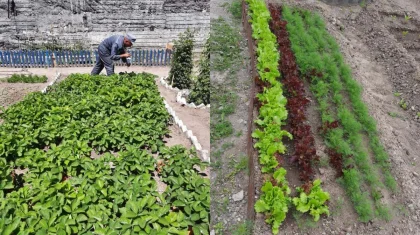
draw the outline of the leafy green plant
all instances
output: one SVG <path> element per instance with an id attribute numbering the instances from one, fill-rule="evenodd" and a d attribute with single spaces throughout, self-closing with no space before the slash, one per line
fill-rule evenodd
<path id="1" fill-rule="evenodd" d="M 20 83 L 18 82 L 27 83 L 44 83 L 49 79 L 44 75 L 45 76 L 31 75 L 25 75 L 19 74 L 21 75 L 15 74 L 14 74 L 9 78 L 7 78 L 7 82 L 10 83 Z"/>
<path id="2" fill-rule="evenodd" d="M 154 75 L 144 73 L 116 75 L 110 77 L 73 74 L 62 82 L 49 88 L 46 94 L 38 92 L 29 94 L 23 101 L 11 106 L 2 113 L 1 117 L 4 121 L 0 128 L 0 234 L 128 234 L 133 232 L 143 234 L 209 234 L 209 181 L 194 166 L 208 167 L 198 159 L 195 151 L 176 146 L 169 148 L 165 146 L 162 140 L 164 135 L 168 133 L 169 115 L 166 111 L 154 80 Z M 156 171 L 157 175 L 167 186 L 166 191 L 158 193 L 157 184 L 151 175 Z M 151 152 L 159 153 L 152 157 Z"/>
<path id="3" fill-rule="evenodd" d="M 173 57 L 171 63 L 171 69 L 168 78 L 168 82 L 174 87 L 181 89 L 189 89 L 191 86 L 191 76 L 193 65 L 193 55 L 192 55 L 194 44 L 194 32 L 188 29 L 184 33 L 179 34 L 179 39 L 175 41 L 174 46 L 174 50 Z"/>
<path id="4" fill-rule="evenodd" d="M 402 109 L 407 110 L 408 109 L 408 105 L 406 101 L 403 99 L 402 98 L 399 102 L 399 105 Z"/>
<path id="5" fill-rule="evenodd" d="M 360 3 L 360 7 L 362 8 L 366 8 L 367 6 L 366 0 L 362 0 Z"/>
<path id="6" fill-rule="evenodd" d="M 291 191 L 287 184 L 285 177 L 287 171 L 283 168 L 279 168 L 273 175 L 274 180 L 278 186 L 272 184 L 272 182 L 268 181 L 265 182 L 261 189 L 262 193 L 259 200 L 256 203 L 254 207 L 256 212 L 261 213 L 265 212 L 267 216 L 266 222 L 272 226 L 272 230 L 273 234 L 278 234 L 280 226 L 285 219 L 289 208 L 290 199 L 289 195 Z"/>
<path id="7" fill-rule="evenodd" d="M 324 192 L 321 187 L 321 181 L 318 179 L 313 182 L 313 183 L 308 193 L 304 191 L 306 190 L 298 186 L 297 191 L 299 194 L 299 196 L 292 199 L 293 203 L 297 210 L 303 213 L 310 212 L 308 213 L 314 217 L 314 221 L 319 221 L 320 215 L 324 214 L 329 215 L 328 207 L 326 203 L 330 198 L 329 192 Z"/>
<path id="8" fill-rule="evenodd" d="M 210 43 L 207 39 L 199 66 L 199 74 L 191 92 L 188 98 L 188 102 L 193 102 L 196 104 L 204 104 L 206 105 L 210 103 L 210 47 Z"/>

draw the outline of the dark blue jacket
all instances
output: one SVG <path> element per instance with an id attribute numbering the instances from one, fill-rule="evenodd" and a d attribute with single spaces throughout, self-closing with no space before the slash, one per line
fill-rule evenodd
<path id="1" fill-rule="evenodd" d="M 99 46 L 99 49 L 104 49 L 109 53 L 111 61 L 112 60 L 118 60 L 122 59 L 124 63 L 125 61 L 126 63 L 126 58 L 122 58 L 118 55 L 124 54 L 126 51 L 123 44 L 124 36 L 120 35 L 115 35 L 105 39 Z"/>

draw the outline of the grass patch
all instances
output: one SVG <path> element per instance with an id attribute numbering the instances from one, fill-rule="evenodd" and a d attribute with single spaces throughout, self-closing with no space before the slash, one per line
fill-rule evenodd
<path id="1" fill-rule="evenodd" d="M 213 105 L 211 109 L 211 141 L 218 140 L 231 136 L 234 132 L 232 124 L 227 118 L 227 117 L 235 112 L 237 96 L 236 94 L 232 92 L 227 90 L 221 86 L 212 86 L 211 93 L 211 102 Z"/>
<path id="2" fill-rule="evenodd" d="M 230 179 L 232 179 L 235 175 L 244 170 L 246 170 L 248 174 L 249 173 L 248 166 L 248 158 L 246 155 L 242 155 L 239 157 L 239 161 L 235 160 L 232 155 L 230 162 L 229 163 L 230 168 L 234 170 L 229 174 L 227 178 Z"/>
<path id="3" fill-rule="evenodd" d="M 8 78 L 7 81 L 9 83 L 45 83 L 48 79 L 45 75 L 41 76 L 35 75 L 21 75 L 15 74 Z"/>
<path id="4" fill-rule="evenodd" d="M 233 230 L 231 231 L 231 235 L 252 235 L 252 233 L 253 223 L 250 221 L 245 221 L 243 222 L 238 224 L 234 226 Z"/>
<path id="5" fill-rule="evenodd" d="M 241 20 L 242 16 L 242 2 L 239 0 L 234 0 L 227 8 L 228 12 L 230 12 L 232 14 L 233 18 L 237 20 Z"/>
<path id="6" fill-rule="evenodd" d="M 210 46 L 211 58 L 211 71 L 225 71 L 238 63 L 242 57 L 240 56 L 241 52 L 240 42 L 242 37 L 238 29 L 232 27 L 221 17 L 217 19 L 211 20 Z"/>

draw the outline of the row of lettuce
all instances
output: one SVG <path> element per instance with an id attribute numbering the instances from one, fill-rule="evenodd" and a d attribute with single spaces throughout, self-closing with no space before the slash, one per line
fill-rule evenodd
<path id="1" fill-rule="evenodd" d="M 210 180 L 202 175 L 205 166 L 193 150 L 188 150 L 181 146 L 168 147 L 164 145 L 163 138 L 169 131 L 170 117 L 159 94 L 153 75 L 144 73 L 108 77 L 72 74 L 62 82 L 49 88 L 46 94 L 39 92 L 29 94 L 24 100 L 6 109 L 0 116 L 4 121 L 0 127 L 0 234 L 133 234 L 209 234 Z"/>
<path id="2" fill-rule="evenodd" d="M 256 212 L 263 213 L 267 216 L 266 222 L 272 226 L 272 233 L 277 234 L 281 225 L 285 218 L 291 204 L 295 206 L 298 211 L 305 212 L 309 212 L 317 221 L 322 213 L 329 214 L 328 207 L 324 204 L 329 198 L 329 194 L 323 191 L 320 187 L 320 181 L 316 180 L 305 190 L 301 187 L 297 188 L 299 195 L 293 199 L 289 196 L 291 192 L 286 177 L 287 172 L 285 168 L 279 165 L 277 157 L 286 152 L 286 147 L 283 142 L 283 138 L 293 139 L 293 135 L 283 129 L 288 117 L 288 112 L 286 108 L 287 99 L 283 94 L 283 87 L 280 81 L 279 61 L 280 57 L 276 36 L 271 31 L 269 25 L 271 17 L 264 0 L 247 0 L 251 25 L 253 33 L 251 34 L 257 43 L 257 68 L 261 81 L 258 83 L 264 86 L 262 92 L 257 95 L 260 106 L 258 119 L 255 121 L 259 128 L 251 135 L 258 140 L 255 146 L 259 151 L 259 161 L 261 165 L 261 172 L 267 174 L 267 180 L 263 183 L 260 199 L 256 202 L 255 207 Z"/>

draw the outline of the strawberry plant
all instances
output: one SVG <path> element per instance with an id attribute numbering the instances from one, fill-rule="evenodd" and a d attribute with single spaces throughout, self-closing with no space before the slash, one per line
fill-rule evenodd
<path id="1" fill-rule="evenodd" d="M 21 102 L 11 106 L 0 115 L 4 122 L 0 128 L 0 234 L 129 234 L 133 232 L 140 234 L 188 234 L 192 231 L 196 234 L 209 234 L 209 183 L 202 173 L 197 173 L 194 167 L 201 163 L 194 151 L 178 146 L 170 148 L 164 146 L 162 139 L 168 132 L 169 116 L 157 89 L 153 75 L 143 73 L 115 75 L 111 77 L 82 75 L 78 74 L 72 75 L 62 82 L 49 88 L 46 94 L 38 92 L 30 94 Z M 157 192 L 157 182 L 152 178 L 153 174 L 167 184 L 167 190 L 161 194 Z M 171 161 L 167 166 L 173 168 L 163 168 L 156 174 L 157 162 Z M 171 172 L 180 172 L 174 176 Z M 174 211 L 175 207 L 182 208 Z"/>
<path id="2" fill-rule="evenodd" d="M 314 221 L 319 221 L 320 215 L 324 214 L 329 215 L 328 207 L 326 203 L 330 198 L 329 193 L 325 192 L 321 189 L 321 181 L 318 179 L 313 182 L 310 189 L 305 191 L 303 188 L 299 187 L 297 189 L 299 196 L 292 199 L 293 203 L 297 210 L 303 213 L 310 212 L 308 213 L 314 217 Z"/>

